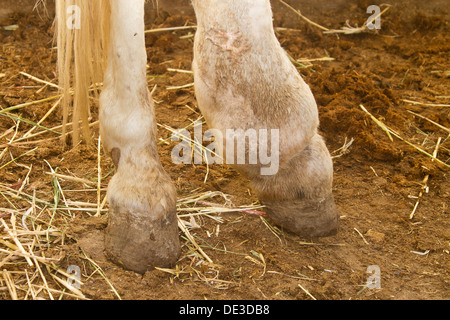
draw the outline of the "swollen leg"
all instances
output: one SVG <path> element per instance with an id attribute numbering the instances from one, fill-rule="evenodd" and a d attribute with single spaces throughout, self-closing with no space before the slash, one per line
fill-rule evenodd
<path id="1" fill-rule="evenodd" d="M 333 165 L 329 152 L 322 138 L 317 134 L 305 149 L 287 163 L 281 164 L 279 172 L 273 176 L 260 176 L 253 180 L 254 187 L 260 200 L 266 207 L 269 217 L 277 224 L 289 231 L 302 236 L 317 237 L 332 235 L 336 232 L 338 225 L 338 214 L 332 193 Z"/>

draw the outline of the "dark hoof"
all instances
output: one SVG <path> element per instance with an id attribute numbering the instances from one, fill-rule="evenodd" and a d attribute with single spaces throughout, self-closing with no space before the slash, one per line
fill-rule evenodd
<path id="1" fill-rule="evenodd" d="M 338 227 L 338 212 L 332 195 L 328 197 L 320 200 L 302 200 L 266 201 L 260 200 L 266 206 L 267 214 L 274 222 L 285 230 L 300 236 L 315 238 L 336 235 Z"/>
<path id="2" fill-rule="evenodd" d="M 180 253 L 180 247 L 176 211 L 175 207 L 169 209 L 160 204 L 154 207 L 152 211 L 139 208 L 120 207 L 112 201 L 109 212 L 109 222 L 106 231 L 105 239 L 106 255 L 113 263 L 123 266 L 125 268 L 142 274 L 156 267 L 171 267 L 176 264 Z"/>

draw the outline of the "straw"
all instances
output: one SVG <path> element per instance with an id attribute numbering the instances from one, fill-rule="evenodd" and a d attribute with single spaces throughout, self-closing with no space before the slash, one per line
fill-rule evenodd
<path id="1" fill-rule="evenodd" d="M 371 118 L 382 130 L 386 132 L 392 142 L 393 140 L 392 135 L 396 137 L 421 153 L 431 158 L 431 159 L 448 168 L 450 168 L 450 165 L 449 165 L 437 158 L 433 155 L 427 152 L 421 148 L 403 138 L 397 133 L 388 127 L 383 123 L 368 112 L 366 108 L 362 105 L 360 105 L 361 109 L 368 114 Z"/>
<path id="2" fill-rule="evenodd" d="M 292 11 L 297 14 L 297 15 L 308 23 L 324 31 L 328 31 L 329 29 L 318 24 L 314 22 L 306 17 L 298 10 L 294 8 L 290 5 L 285 2 L 286 1 L 280 0 L 279 0 L 280 2 Z"/>
<path id="3" fill-rule="evenodd" d="M 314 300 L 317 300 L 314 296 L 299 283 L 298 286 L 310 297 Z"/>
<path id="4" fill-rule="evenodd" d="M 410 220 L 412 220 L 418 208 L 420 200 L 421 200 L 425 191 L 428 190 L 428 186 L 427 185 L 430 175 L 428 173 L 424 178 L 422 182 L 422 187 L 417 199 L 416 203 L 409 217 Z M 439 137 L 434 150 L 433 155 L 435 157 L 436 157 L 438 152 L 441 141 L 441 137 Z M 433 158 L 432 161 L 434 161 Z"/>

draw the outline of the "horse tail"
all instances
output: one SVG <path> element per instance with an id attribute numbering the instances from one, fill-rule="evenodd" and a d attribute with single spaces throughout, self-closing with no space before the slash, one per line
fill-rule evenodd
<path id="1" fill-rule="evenodd" d="M 98 91 L 103 81 L 104 73 L 106 69 L 110 35 L 110 23 L 111 9 L 109 0 L 56 0 L 56 36 L 58 51 L 57 71 L 62 95 L 63 121 L 63 139 L 66 138 L 70 115 L 71 115 L 73 133 L 72 138 L 73 146 L 77 145 L 83 138 L 88 144 L 91 140 L 89 125 L 91 91 L 98 97 Z M 72 104 L 73 111 L 69 112 Z"/>

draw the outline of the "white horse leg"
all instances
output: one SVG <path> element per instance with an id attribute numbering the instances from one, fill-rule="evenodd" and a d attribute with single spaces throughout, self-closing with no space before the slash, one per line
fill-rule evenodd
<path id="1" fill-rule="evenodd" d="M 266 206 L 267 213 L 274 222 L 289 231 L 303 236 L 312 237 L 325 236 L 335 233 L 338 224 L 336 208 L 332 192 L 333 170 L 333 164 L 329 153 L 323 140 L 319 135 L 315 135 L 306 148 L 299 152 L 288 161 L 282 165 L 276 175 L 271 176 L 251 175 L 252 184 L 262 204 Z"/>
<path id="2" fill-rule="evenodd" d="M 333 168 L 330 155 L 321 137 L 317 134 L 319 121 L 317 106 L 310 89 L 299 74 L 280 45 L 275 35 L 272 22 L 272 14 L 269 0 L 193 0 L 198 26 L 195 40 L 193 65 L 196 94 L 200 109 L 210 128 L 220 129 L 223 133 L 227 130 L 279 130 L 279 171 L 272 175 L 261 175 L 262 163 L 254 165 L 239 165 L 235 168 L 249 178 L 262 203 L 266 205 L 268 213 L 273 220 L 286 229 L 305 236 L 323 236 L 335 233 L 337 226 L 337 212 L 332 193 Z"/>
<path id="3" fill-rule="evenodd" d="M 154 266 L 165 267 L 172 265 L 177 261 L 180 250 L 176 213 L 176 190 L 160 163 L 156 141 L 156 127 L 153 102 L 148 91 L 146 77 L 147 56 L 145 46 L 144 23 L 144 0 L 113 0 L 111 4 L 111 39 L 108 65 L 100 101 L 100 113 L 101 135 L 106 150 L 112 155 L 117 171 L 108 188 L 109 212 L 109 221 L 106 234 L 106 250 L 109 258 L 127 268 L 141 273 Z"/>

